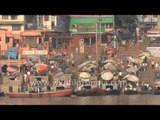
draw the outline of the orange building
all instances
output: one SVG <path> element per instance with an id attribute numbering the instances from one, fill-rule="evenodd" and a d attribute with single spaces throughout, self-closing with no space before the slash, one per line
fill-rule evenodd
<path id="1" fill-rule="evenodd" d="M 0 30 L 0 46 L 1 54 L 4 55 L 4 53 L 8 48 L 9 47 L 16 47 L 19 42 L 20 38 L 20 34 L 12 34 L 12 31 L 2 30 Z"/>

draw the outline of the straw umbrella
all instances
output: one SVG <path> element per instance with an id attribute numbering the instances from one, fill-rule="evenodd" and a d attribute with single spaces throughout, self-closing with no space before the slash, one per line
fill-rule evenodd
<path id="1" fill-rule="evenodd" d="M 89 73 L 85 72 L 81 72 L 79 75 L 80 78 L 86 79 L 91 77 L 91 75 Z"/>
<path id="2" fill-rule="evenodd" d="M 108 63 L 112 63 L 116 65 L 116 62 L 113 60 L 109 59 L 105 61 L 104 60 L 104 64 Z"/>
<path id="3" fill-rule="evenodd" d="M 16 72 L 18 70 L 16 69 L 11 67 L 7 67 L 7 71 L 10 72 Z"/>
<path id="4" fill-rule="evenodd" d="M 139 80 L 139 78 L 137 76 L 128 74 L 122 79 L 127 79 L 129 81 L 134 82 L 138 82 Z"/>
<path id="5" fill-rule="evenodd" d="M 103 80 L 111 80 L 113 78 L 113 74 L 110 72 L 106 72 L 102 74 L 101 77 Z"/>
<path id="6" fill-rule="evenodd" d="M 104 68 L 110 70 L 116 70 L 116 66 L 111 63 L 108 63 L 104 65 Z"/>
<path id="7" fill-rule="evenodd" d="M 133 66 L 125 70 L 128 72 L 136 73 L 138 70 L 138 68 L 136 67 L 133 67 Z"/>

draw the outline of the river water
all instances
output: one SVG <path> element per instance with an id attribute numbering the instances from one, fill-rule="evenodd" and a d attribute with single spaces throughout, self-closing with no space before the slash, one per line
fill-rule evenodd
<path id="1" fill-rule="evenodd" d="M 0 100 L 0 105 L 160 105 L 160 95 L 114 95 L 112 96 L 96 96 L 78 97 L 73 96 L 71 97 L 62 97 L 44 98 L 15 98 L 1 97 Z"/>

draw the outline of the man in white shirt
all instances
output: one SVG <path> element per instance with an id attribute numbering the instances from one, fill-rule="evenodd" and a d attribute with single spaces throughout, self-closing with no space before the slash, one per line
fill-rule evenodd
<path id="1" fill-rule="evenodd" d="M 120 71 L 118 75 L 120 80 L 122 79 L 122 72 Z"/>

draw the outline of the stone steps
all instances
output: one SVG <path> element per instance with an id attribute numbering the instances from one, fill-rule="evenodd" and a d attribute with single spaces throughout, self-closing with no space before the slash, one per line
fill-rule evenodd
<path id="1" fill-rule="evenodd" d="M 153 69 L 149 69 L 145 71 L 144 71 L 140 80 L 140 81 L 147 82 L 152 86 L 154 85 L 154 70 Z"/>

